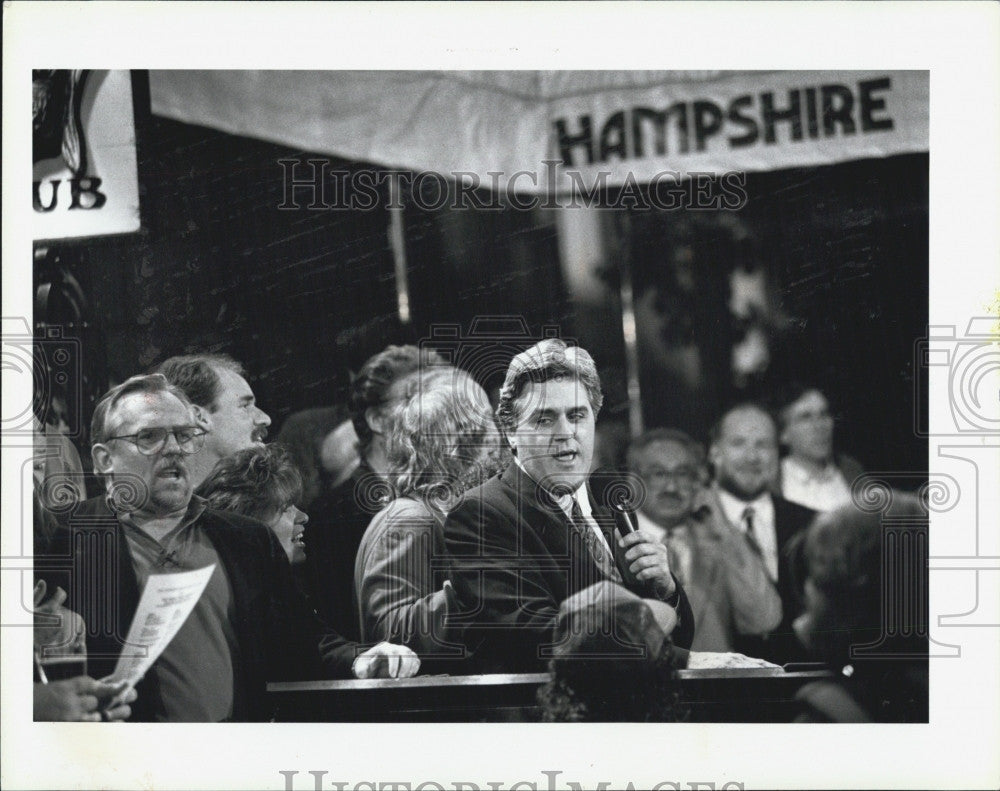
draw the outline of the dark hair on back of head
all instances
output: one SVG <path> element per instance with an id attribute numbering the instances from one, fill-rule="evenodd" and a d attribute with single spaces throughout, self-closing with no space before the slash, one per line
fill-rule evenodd
<path id="1" fill-rule="evenodd" d="M 167 359 L 157 367 L 156 372 L 164 375 L 174 385 L 184 391 L 190 401 L 196 405 L 214 411 L 220 388 L 220 381 L 217 370 L 221 369 L 231 371 L 242 377 L 247 376 L 241 364 L 226 354 L 194 354 L 176 356 Z"/>
<path id="2" fill-rule="evenodd" d="M 349 411 L 361 448 L 367 447 L 374 436 L 365 416 L 367 409 L 382 407 L 393 384 L 407 376 L 428 371 L 433 367 L 446 364 L 446 360 L 433 350 L 410 345 L 391 345 L 366 361 L 351 384 L 349 396 Z"/>
<path id="3" fill-rule="evenodd" d="M 726 419 L 733 413 L 746 410 L 755 410 L 767 416 L 775 427 L 777 433 L 778 423 L 772 410 L 759 401 L 743 401 L 734 404 L 727 408 L 711 426 L 709 430 L 709 443 L 712 445 L 719 441 L 722 435 L 722 429 Z"/>
<path id="4" fill-rule="evenodd" d="M 261 448 L 257 447 L 245 449 L 220 460 L 207 478 L 198 488 L 196 494 L 205 498 L 213 508 L 252 517 L 267 523 L 290 505 L 300 501 L 302 493 L 302 477 L 287 450 L 279 444 L 271 444 Z"/>

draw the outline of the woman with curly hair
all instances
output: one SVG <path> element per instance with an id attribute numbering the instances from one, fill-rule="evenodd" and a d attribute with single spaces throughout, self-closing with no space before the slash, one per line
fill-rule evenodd
<path id="1" fill-rule="evenodd" d="M 260 520 L 272 530 L 290 562 L 294 581 L 303 599 L 307 599 L 303 575 L 305 555 L 304 527 L 309 517 L 295 505 L 302 494 L 302 478 L 288 451 L 280 445 L 273 444 L 242 450 L 219 461 L 197 491 L 212 508 L 234 512 Z M 356 646 L 357 654 L 351 669 L 353 676 L 360 678 L 383 677 L 408 677 L 416 674 L 420 666 L 419 658 L 406 647 L 381 642 L 373 646 Z M 327 629 L 325 640 L 332 636 L 340 643 L 344 639 Z"/>
<path id="2" fill-rule="evenodd" d="M 410 395 L 391 414 L 387 441 L 388 475 L 392 499 L 372 520 L 362 540 L 355 563 L 355 594 L 363 641 L 384 640 L 405 644 L 426 658 L 459 657 L 461 649 L 447 640 L 442 622 L 447 609 L 447 570 L 441 529 L 446 514 L 465 491 L 501 470 L 505 456 L 486 393 L 470 376 L 459 369 L 450 368 L 421 376 Z"/>
<path id="3" fill-rule="evenodd" d="M 220 460 L 196 493 L 206 499 L 210 507 L 256 518 L 268 525 L 275 534 L 294 569 L 305 560 L 303 533 L 308 516 L 295 505 L 302 493 L 302 478 L 289 453 L 280 445 L 271 444 L 262 448 L 248 448 Z"/>

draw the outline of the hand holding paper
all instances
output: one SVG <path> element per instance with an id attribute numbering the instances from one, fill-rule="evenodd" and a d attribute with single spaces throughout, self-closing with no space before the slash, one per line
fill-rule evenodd
<path id="1" fill-rule="evenodd" d="M 153 575 L 148 578 L 127 636 L 126 645 L 120 656 L 114 672 L 102 681 L 111 684 L 125 684 L 127 689 L 133 687 L 144 675 L 160 655 L 183 624 L 202 594 L 215 568 L 214 564 L 192 571 Z M 118 695 L 112 705 L 122 698 Z"/>

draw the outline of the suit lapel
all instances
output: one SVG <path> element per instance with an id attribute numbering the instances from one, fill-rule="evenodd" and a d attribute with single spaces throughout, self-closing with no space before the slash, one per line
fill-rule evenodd
<path id="1" fill-rule="evenodd" d="M 782 498 L 772 495 L 775 517 L 775 528 L 777 537 L 779 552 L 785 547 L 787 543 L 799 530 L 802 526 L 791 511 L 790 503 Z"/>
<path id="2" fill-rule="evenodd" d="M 545 547 L 549 555 L 554 558 L 568 558 L 575 574 L 579 574 L 580 579 L 596 580 L 603 578 L 603 574 L 587 548 L 575 540 L 572 547 L 569 537 L 575 532 L 566 514 L 550 495 L 523 471 L 516 463 L 512 463 L 500 477 L 506 493 L 516 508 L 521 524 L 519 529 L 533 532 Z M 606 529 L 601 525 L 602 532 Z"/>
<path id="3" fill-rule="evenodd" d="M 554 532 L 565 537 L 568 528 L 565 514 L 557 503 L 529 476 L 515 463 L 511 463 L 500 478 L 515 508 L 525 525 L 538 534 L 544 536 L 547 544 L 550 537 L 550 533 Z"/>

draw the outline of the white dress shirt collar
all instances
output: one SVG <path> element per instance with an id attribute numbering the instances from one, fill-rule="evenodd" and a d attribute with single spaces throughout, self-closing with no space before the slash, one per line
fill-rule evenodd
<path id="1" fill-rule="evenodd" d="M 828 511 L 851 502 L 851 492 L 846 480 L 837 466 L 832 461 L 818 473 L 810 469 L 794 458 L 790 456 L 782 460 L 781 466 L 782 486 L 782 493 L 785 499 L 795 502 L 817 511 Z"/>
<path id="2" fill-rule="evenodd" d="M 769 574 L 772 580 L 778 580 L 778 546 L 775 511 L 773 500 L 769 492 L 765 492 L 749 502 L 736 497 L 716 484 L 714 486 L 725 518 L 734 529 L 745 534 L 746 530 L 744 515 L 748 507 L 753 508 L 754 539 L 759 547 Z"/>

